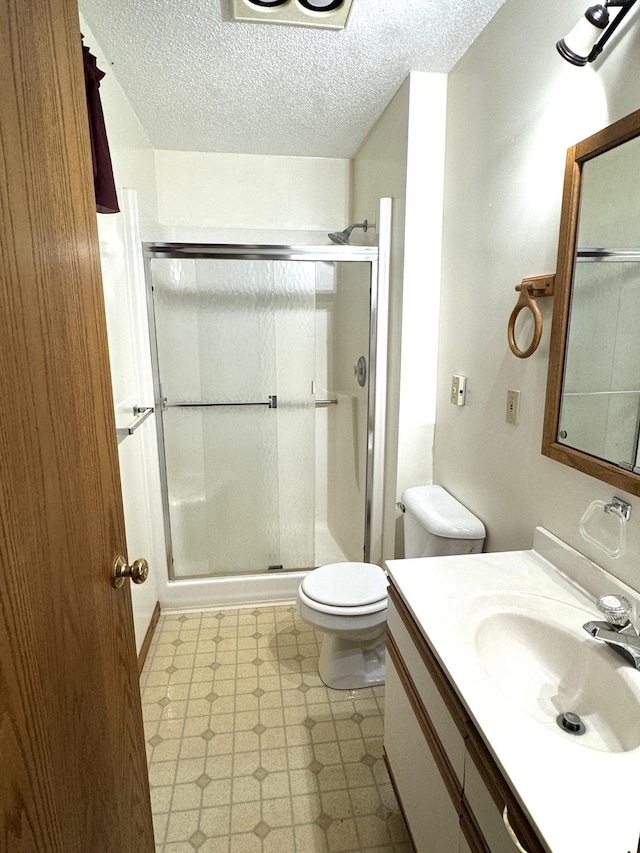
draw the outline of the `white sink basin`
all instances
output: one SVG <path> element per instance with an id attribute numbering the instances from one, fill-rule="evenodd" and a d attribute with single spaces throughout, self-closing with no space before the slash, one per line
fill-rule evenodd
<path id="1" fill-rule="evenodd" d="M 474 647 L 481 667 L 487 677 L 513 705 L 513 717 L 523 714 L 536 720 L 564 739 L 589 748 L 609 752 L 627 752 L 640 746 L 640 674 L 602 643 L 590 638 L 582 628 L 583 624 L 597 615 L 565 603 L 544 597 L 508 592 L 474 598 Z M 578 714 L 587 729 L 582 735 L 572 734 L 560 728 L 556 721 L 559 715 L 567 712 Z"/>

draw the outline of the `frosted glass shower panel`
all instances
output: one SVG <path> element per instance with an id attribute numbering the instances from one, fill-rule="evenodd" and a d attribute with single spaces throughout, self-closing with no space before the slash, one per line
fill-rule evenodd
<path id="1" fill-rule="evenodd" d="M 166 440 L 166 460 L 174 574 L 175 578 L 201 576 L 241 574 L 266 571 L 268 566 L 280 563 L 277 440 L 277 424 L 274 410 L 209 406 L 208 408 L 169 409 L 163 414 Z M 185 455 L 191 451 L 184 447 L 184 440 L 199 433 L 203 441 L 197 445 L 198 462 L 190 480 L 198 483 L 200 490 L 185 489 Z"/>
<path id="2" fill-rule="evenodd" d="M 315 408 L 312 384 L 315 373 L 315 262 L 188 257 L 151 259 L 158 381 L 160 388 L 167 499 L 173 578 L 265 572 L 277 568 L 294 569 L 314 566 L 314 460 Z"/>
<path id="3" fill-rule="evenodd" d="M 170 401 L 246 402 L 266 400 L 275 393 L 275 323 L 273 299 L 273 271 L 272 262 L 210 259 L 152 259 L 158 359 L 163 395 Z"/>
<path id="4" fill-rule="evenodd" d="M 280 261 L 274 264 L 274 307 L 276 335 L 276 376 L 278 392 L 278 475 L 279 483 L 281 562 L 286 567 L 310 568 L 315 566 L 315 400 L 312 383 L 316 371 L 315 314 L 316 262 Z"/>

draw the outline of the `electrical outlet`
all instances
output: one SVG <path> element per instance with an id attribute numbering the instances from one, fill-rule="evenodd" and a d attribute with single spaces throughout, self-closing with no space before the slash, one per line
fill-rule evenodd
<path id="1" fill-rule="evenodd" d="M 458 406 L 465 406 L 466 388 L 466 377 L 461 375 L 453 375 L 452 380 L 450 398 L 451 403 Z"/>
<path id="2" fill-rule="evenodd" d="M 506 422 L 518 427 L 519 421 L 520 391 L 513 390 L 509 389 L 507 393 L 506 418 Z"/>

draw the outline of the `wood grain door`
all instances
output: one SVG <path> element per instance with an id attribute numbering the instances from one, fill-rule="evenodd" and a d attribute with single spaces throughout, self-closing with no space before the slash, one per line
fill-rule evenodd
<path id="1" fill-rule="evenodd" d="M 0 808 L 0 849 L 5 853 L 151 853 L 153 839 L 129 589 L 114 590 L 109 580 L 115 554 L 126 553 L 104 315 L 76 0 L 0 0 Z"/>

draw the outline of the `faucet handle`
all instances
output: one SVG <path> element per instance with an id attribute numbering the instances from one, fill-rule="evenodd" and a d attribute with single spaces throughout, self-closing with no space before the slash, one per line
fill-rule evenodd
<path id="1" fill-rule="evenodd" d="M 625 597 L 617 594 L 607 594 L 599 598 L 597 602 L 598 609 L 604 614 L 607 621 L 611 624 L 619 626 L 623 626 L 629 623 L 632 610 L 632 603 Z"/>

